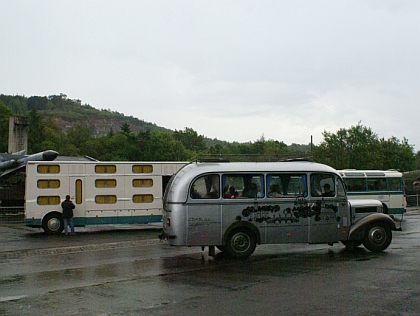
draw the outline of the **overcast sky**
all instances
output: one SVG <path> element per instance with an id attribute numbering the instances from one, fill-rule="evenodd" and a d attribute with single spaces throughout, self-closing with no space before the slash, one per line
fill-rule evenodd
<path id="1" fill-rule="evenodd" d="M 308 144 L 312 135 L 315 144 L 320 144 L 323 130 L 334 133 L 341 128 L 350 128 L 360 122 L 385 139 L 394 136 L 401 140 L 405 138 L 420 151 L 420 0 L 336 0 L 218 1 L 142 0 L 88 1 L 0 0 L 0 93 L 9 95 L 42 96 L 65 94 L 71 99 L 77 99 L 98 109 L 109 109 L 172 129 L 183 130 L 186 126 L 207 137 L 240 142 L 255 141 L 261 137 L 291 143 Z"/>

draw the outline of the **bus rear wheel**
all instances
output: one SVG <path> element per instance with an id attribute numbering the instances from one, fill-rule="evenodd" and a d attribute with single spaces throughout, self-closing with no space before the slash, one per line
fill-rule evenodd
<path id="1" fill-rule="evenodd" d="M 387 224 L 383 223 L 374 223 L 367 228 L 365 234 L 363 241 L 363 245 L 369 250 L 373 252 L 380 252 L 386 249 L 390 245 L 392 238 L 392 234 L 391 230 Z"/>
<path id="2" fill-rule="evenodd" d="M 46 215 L 42 222 L 42 227 L 46 234 L 59 234 L 63 231 L 64 227 L 64 223 L 61 215 L 53 213 L 51 214 Z"/>
<path id="3" fill-rule="evenodd" d="M 234 229 L 228 236 L 225 248 L 227 253 L 230 257 L 237 258 L 246 258 L 250 256 L 254 251 L 256 247 L 256 238 L 254 234 L 250 230 L 246 229 Z"/>

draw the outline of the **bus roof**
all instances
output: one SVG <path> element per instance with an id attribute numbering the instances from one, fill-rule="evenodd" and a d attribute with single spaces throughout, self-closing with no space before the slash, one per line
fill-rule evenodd
<path id="1" fill-rule="evenodd" d="M 192 181 L 198 176 L 213 173 L 269 173 L 284 172 L 297 173 L 312 172 L 331 173 L 340 177 L 339 173 L 336 170 L 329 166 L 313 162 L 303 161 L 287 161 L 285 162 L 237 162 L 215 163 L 207 163 L 193 162 L 180 169 L 173 179 L 172 184 L 169 189 L 168 194 L 171 195 L 171 202 L 183 202 L 187 197 L 188 191 Z"/>
<path id="2" fill-rule="evenodd" d="M 347 169 L 349 170 L 343 169 L 345 170 L 338 170 L 341 176 L 346 177 L 398 177 L 402 177 L 402 173 L 396 170 L 365 170 Z"/>
<path id="3" fill-rule="evenodd" d="M 194 178 L 198 175 L 208 173 L 221 173 L 228 172 L 232 173 L 239 172 L 237 173 L 250 172 L 322 172 L 333 173 L 339 176 L 339 174 L 336 170 L 329 166 L 313 162 L 301 161 L 293 161 L 289 162 L 239 162 L 217 163 L 204 163 L 196 162 L 188 164 L 179 172 L 184 177 L 189 174 L 188 178 L 190 179 Z"/>

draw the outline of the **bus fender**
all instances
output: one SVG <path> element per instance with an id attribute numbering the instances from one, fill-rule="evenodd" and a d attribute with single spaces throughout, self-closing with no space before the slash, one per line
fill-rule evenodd
<path id="1" fill-rule="evenodd" d="M 395 231 L 398 230 L 395 223 L 391 217 L 389 215 L 381 213 L 375 213 L 367 216 L 363 218 L 358 221 L 350 228 L 349 233 L 348 240 L 362 240 L 364 236 L 365 232 L 365 229 L 371 224 L 376 222 L 380 222 L 384 223 L 388 225 L 390 229 Z"/>
<path id="2" fill-rule="evenodd" d="M 222 242 L 223 246 L 224 245 L 226 244 L 226 240 L 232 230 L 239 228 L 246 228 L 253 232 L 255 235 L 257 244 L 261 244 L 261 238 L 259 230 L 256 226 L 251 223 L 247 221 L 239 221 L 232 224 L 228 227 L 223 235 Z"/>

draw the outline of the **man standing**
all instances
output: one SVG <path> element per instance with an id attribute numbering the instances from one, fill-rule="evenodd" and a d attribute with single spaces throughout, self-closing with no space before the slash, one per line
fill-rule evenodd
<path id="1" fill-rule="evenodd" d="M 64 222 L 64 227 L 65 235 L 68 235 L 68 224 L 70 224 L 71 231 L 71 235 L 75 235 L 74 229 L 73 210 L 76 206 L 70 200 L 70 195 L 66 195 L 66 199 L 62 202 L 61 207 L 62 205 L 62 214 Z"/>

